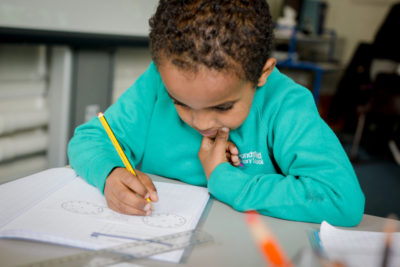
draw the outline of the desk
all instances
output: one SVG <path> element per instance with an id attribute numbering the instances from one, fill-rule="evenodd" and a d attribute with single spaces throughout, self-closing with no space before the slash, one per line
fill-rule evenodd
<path id="1" fill-rule="evenodd" d="M 250 235 L 244 218 L 244 214 L 234 210 L 229 206 L 222 203 L 215 199 L 211 199 L 200 221 L 198 228 L 212 235 L 214 239 L 214 243 L 197 246 L 183 259 L 183 264 L 174 264 L 156 261 L 144 260 L 138 260 L 133 263 L 145 266 L 257 266 L 265 266 L 263 259 L 258 253 L 258 250 Z M 0 239 L 0 266 L 14 266 L 52 258 L 75 254 L 80 252 L 79 249 L 48 244 L 17 240 L 8 240 Z M 303 249 L 309 249 L 310 245 L 307 235 L 306 230 L 311 229 L 319 229 L 319 224 L 296 222 L 283 220 L 265 216 L 261 217 L 275 233 L 278 239 L 291 258 Z M 381 231 L 385 219 L 368 215 L 364 215 L 362 221 L 355 229 L 364 230 Z M 152 175 L 152 179 L 159 181 L 173 181 L 171 180 Z"/>

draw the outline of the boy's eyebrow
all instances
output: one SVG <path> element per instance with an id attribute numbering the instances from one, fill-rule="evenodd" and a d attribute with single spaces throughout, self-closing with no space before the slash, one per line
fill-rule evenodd
<path id="1" fill-rule="evenodd" d="M 208 107 L 207 108 L 221 107 L 222 106 L 234 104 L 240 99 L 235 99 L 237 100 L 233 100 L 222 103 L 214 106 Z M 166 90 L 169 97 L 175 101 L 175 102 L 185 105 L 187 105 L 183 103 L 174 98 L 170 93 Z"/>

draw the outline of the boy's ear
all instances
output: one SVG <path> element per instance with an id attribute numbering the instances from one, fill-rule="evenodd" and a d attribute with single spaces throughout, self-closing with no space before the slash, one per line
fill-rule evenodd
<path id="1" fill-rule="evenodd" d="M 269 58 L 266 62 L 262 70 L 262 72 L 257 84 L 258 88 L 259 87 L 263 86 L 266 82 L 268 77 L 272 72 L 274 68 L 276 65 L 276 59 L 274 58 Z"/>

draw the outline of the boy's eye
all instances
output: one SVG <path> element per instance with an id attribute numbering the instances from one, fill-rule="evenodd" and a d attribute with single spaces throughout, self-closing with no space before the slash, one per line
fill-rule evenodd
<path id="1" fill-rule="evenodd" d="M 174 104 L 177 105 L 184 107 L 188 107 L 186 105 L 182 103 L 177 101 L 178 100 L 172 99 Z"/>
<path id="2" fill-rule="evenodd" d="M 224 112 L 222 111 L 227 111 L 233 108 L 233 105 L 229 105 L 225 106 L 219 106 L 212 108 L 215 109 L 217 111 Z"/>
<path id="3" fill-rule="evenodd" d="M 210 109 L 215 110 L 218 112 L 222 112 L 227 111 L 233 108 L 233 104 L 227 104 L 229 105 L 218 106 L 210 108 Z M 177 105 L 182 106 L 184 108 L 188 108 L 188 106 L 174 99 L 172 99 L 174 104 Z"/>

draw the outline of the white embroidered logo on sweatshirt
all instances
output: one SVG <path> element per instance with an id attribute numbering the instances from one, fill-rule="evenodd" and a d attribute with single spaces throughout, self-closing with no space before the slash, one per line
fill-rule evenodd
<path id="1" fill-rule="evenodd" d="M 241 163 L 246 164 L 254 164 L 263 165 L 264 163 L 262 157 L 261 152 L 253 151 L 251 152 L 239 154 L 240 160 L 241 158 Z"/>

